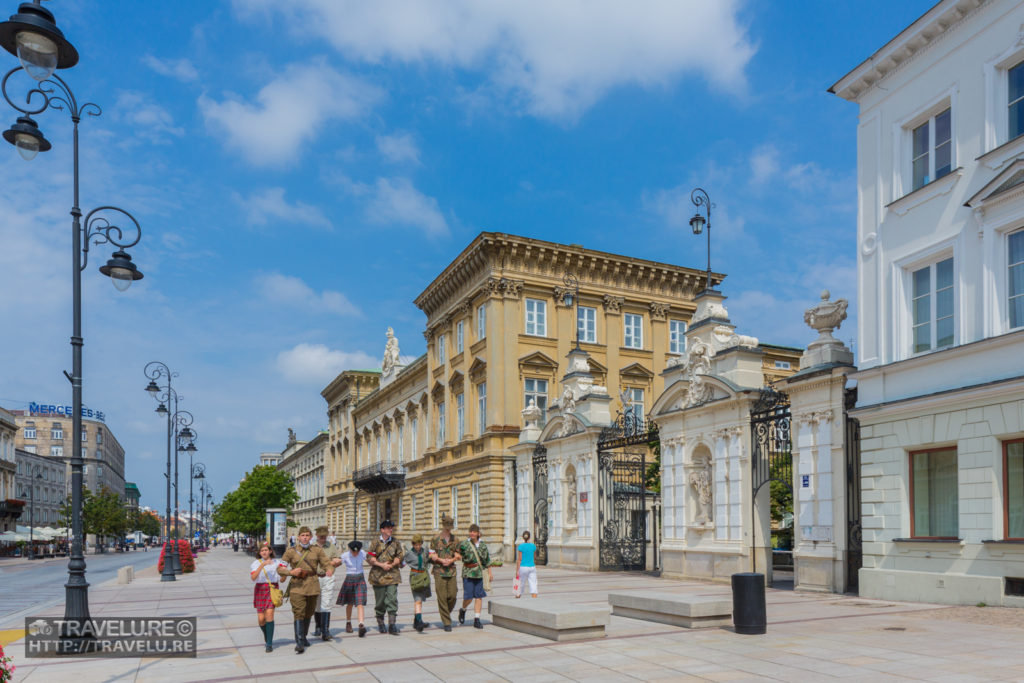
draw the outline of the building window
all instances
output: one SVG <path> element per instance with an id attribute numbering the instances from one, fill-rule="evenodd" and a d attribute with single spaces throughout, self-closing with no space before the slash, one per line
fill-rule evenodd
<path id="1" fill-rule="evenodd" d="M 480 482 L 473 483 L 473 524 L 480 524 Z"/>
<path id="2" fill-rule="evenodd" d="M 774 363 L 774 368 L 779 369 L 787 369 L 785 370 L 791 369 L 791 362 L 787 361 L 776 360 Z"/>
<path id="3" fill-rule="evenodd" d="M 486 304 L 482 304 L 477 307 L 476 316 L 476 336 L 478 340 L 486 338 Z"/>
<path id="4" fill-rule="evenodd" d="M 1009 321 L 1011 329 L 1024 326 L 1024 229 L 1008 236 L 1008 297 Z"/>
<path id="5" fill-rule="evenodd" d="M 386 432 L 387 456 L 388 461 L 391 461 L 393 457 L 393 433 L 391 429 Z"/>
<path id="6" fill-rule="evenodd" d="M 36 439 L 36 429 L 33 423 L 30 422 L 25 425 L 23 429 L 23 435 L 25 439 Z"/>
<path id="7" fill-rule="evenodd" d="M 31 453 L 35 453 L 37 452 L 36 448 L 38 447 L 34 444 L 29 444 L 31 445 L 26 445 L 24 448 L 25 451 Z"/>
<path id="8" fill-rule="evenodd" d="M 956 448 L 910 453 L 910 473 L 911 535 L 917 538 L 958 538 L 958 469 Z"/>
<path id="9" fill-rule="evenodd" d="M 577 311 L 577 331 L 579 342 L 596 343 L 596 309 L 591 307 L 584 307 L 580 306 Z"/>
<path id="10" fill-rule="evenodd" d="M 643 348 L 643 316 L 636 314 L 627 314 L 623 315 L 624 329 L 624 340 L 623 345 L 628 348 L 634 348 L 638 349 Z"/>
<path id="11" fill-rule="evenodd" d="M 526 309 L 525 328 L 526 335 L 542 336 L 546 336 L 546 301 L 534 299 L 526 299 L 525 304 Z"/>
<path id="12" fill-rule="evenodd" d="M 437 443 L 438 447 L 443 446 L 445 439 L 445 402 L 441 402 L 437 404 L 438 421 L 437 428 Z"/>
<path id="13" fill-rule="evenodd" d="M 912 188 L 915 190 L 931 182 L 948 174 L 952 169 L 951 110 L 947 108 L 912 130 Z"/>
<path id="14" fill-rule="evenodd" d="M 478 409 L 478 429 L 479 435 L 483 435 L 486 431 L 487 407 L 486 382 L 482 382 L 477 385 Z"/>
<path id="15" fill-rule="evenodd" d="M 457 436 L 459 441 L 463 440 L 465 433 L 465 410 L 464 393 L 460 393 L 456 395 L 457 413 Z"/>
<path id="16" fill-rule="evenodd" d="M 81 430 L 81 441 L 84 442 L 88 442 L 88 437 L 87 430 L 83 427 Z"/>
<path id="17" fill-rule="evenodd" d="M 103 434 L 102 429 L 98 429 L 96 435 L 96 441 L 97 445 L 102 445 L 103 443 Z"/>
<path id="18" fill-rule="evenodd" d="M 444 334 L 438 335 L 437 350 L 437 358 L 439 363 L 446 363 L 446 339 Z"/>
<path id="19" fill-rule="evenodd" d="M 50 452 L 51 457 L 63 457 L 63 445 L 51 445 Z"/>
<path id="20" fill-rule="evenodd" d="M 1024 61 L 1008 69 L 1008 139 L 1012 140 L 1024 133 Z"/>
<path id="21" fill-rule="evenodd" d="M 1004 495 L 1005 539 L 1024 540 L 1024 439 L 1004 443 Z"/>
<path id="22" fill-rule="evenodd" d="M 456 351 L 461 354 L 464 350 L 464 325 L 463 321 L 459 321 L 456 325 Z"/>
<path id="23" fill-rule="evenodd" d="M 454 485 L 451 489 L 451 503 L 450 507 L 451 511 L 451 517 L 453 521 L 453 527 L 458 527 L 458 487 Z"/>
<path id="24" fill-rule="evenodd" d="M 532 400 L 541 411 L 541 422 L 543 423 L 546 418 L 547 396 L 547 380 L 528 378 L 524 380 L 524 407 L 528 407 Z"/>
<path id="25" fill-rule="evenodd" d="M 85 459 L 89 458 L 89 453 L 87 448 L 82 446 L 81 451 L 81 457 Z"/>
<path id="26" fill-rule="evenodd" d="M 404 425 L 398 425 L 398 459 L 400 463 L 404 462 Z"/>
<path id="27" fill-rule="evenodd" d="M 437 529 L 440 525 L 439 520 L 439 489 L 434 489 L 433 494 L 433 527 Z"/>
<path id="28" fill-rule="evenodd" d="M 413 418 L 411 422 L 411 455 L 414 460 L 418 456 L 417 448 L 418 444 L 418 418 Z"/>
<path id="29" fill-rule="evenodd" d="M 953 259 L 952 257 L 912 272 L 913 353 L 951 346 L 954 342 L 954 276 Z"/>
<path id="30" fill-rule="evenodd" d="M 409 496 L 409 527 L 415 530 L 416 526 L 416 497 L 416 495 Z"/>
<path id="31" fill-rule="evenodd" d="M 686 352 L 686 341 L 685 334 L 687 327 L 686 321 L 678 320 L 670 320 L 669 329 L 670 327 L 669 353 L 682 354 Z"/>
<path id="32" fill-rule="evenodd" d="M 628 405 L 624 407 L 626 413 L 642 419 L 645 414 L 644 409 L 644 389 L 632 387 L 625 390 L 629 400 Z"/>
<path id="33" fill-rule="evenodd" d="M 379 435 L 376 438 L 376 461 L 380 462 L 382 458 L 382 441 Z"/>
<path id="34" fill-rule="evenodd" d="M 103 476 L 103 470 L 102 466 L 97 466 L 96 469 L 96 476 L 98 480 L 102 478 Z"/>
<path id="35" fill-rule="evenodd" d="M 63 440 L 63 432 L 62 425 L 58 424 L 54 424 L 51 429 L 51 440 Z"/>

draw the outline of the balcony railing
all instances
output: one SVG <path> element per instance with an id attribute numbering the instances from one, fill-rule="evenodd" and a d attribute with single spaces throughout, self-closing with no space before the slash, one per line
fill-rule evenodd
<path id="1" fill-rule="evenodd" d="M 10 517 L 16 519 L 20 518 L 23 509 L 26 503 L 22 500 L 16 499 L 9 499 L 4 501 L 0 501 L 0 517 Z"/>
<path id="2" fill-rule="evenodd" d="M 406 469 L 403 464 L 392 461 L 382 461 L 356 470 L 353 476 L 353 482 L 356 488 L 371 493 L 378 493 L 405 488 L 405 481 Z"/>

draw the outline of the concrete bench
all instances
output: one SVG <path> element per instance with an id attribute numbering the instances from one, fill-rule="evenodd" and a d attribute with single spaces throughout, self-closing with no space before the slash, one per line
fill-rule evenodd
<path id="1" fill-rule="evenodd" d="M 605 627 L 610 623 L 609 608 L 602 606 L 587 606 L 547 599 L 507 598 L 489 600 L 488 610 L 495 625 L 525 633 L 557 641 L 562 641 L 605 637 Z"/>
<path id="2" fill-rule="evenodd" d="M 689 628 L 724 626 L 731 625 L 732 600 L 728 598 L 676 595 L 653 592 L 617 593 L 608 593 L 613 615 L 651 621 Z"/>
<path id="3" fill-rule="evenodd" d="M 117 578 L 118 584 L 130 584 L 134 578 L 134 567 L 130 565 L 128 566 L 124 566 L 118 569 Z"/>

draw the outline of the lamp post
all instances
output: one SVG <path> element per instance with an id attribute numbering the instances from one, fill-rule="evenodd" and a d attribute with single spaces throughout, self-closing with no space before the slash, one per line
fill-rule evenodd
<path id="1" fill-rule="evenodd" d="M 209 486 L 206 486 L 207 493 L 206 494 L 206 538 L 207 546 L 209 546 L 210 538 L 210 530 L 212 526 L 212 510 L 214 497 Z"/>
<path id="2" fill-rule="evenodd" d="M 29 486 L 30 508 L 30 545 L 27 559 L 32 560 L 36 559 L 34 551 L 34 492 L 37 481 L 42 481 L 42 476 L 38 471 L 40 466 L 35 466 L 32 470 L 35 474 L 35 481 L 33 481 L 30 474 Z"/>
<path id="3" fill-rule="evenodd" d="M 695 215 L 690 219 L 689 223 L 694 234 L 699 236 L 706 224 L 707 230 L 707 277 L 705 291 L 711 290 L 711 263 L 710 259 L 711 253 L 710 249 L 711 241 L 710 243 L 711 221 L 710 216 L 713 205 L 706 191 L 701 188 L 695 188 L 691 194 L 691 200 L 697 209 Z M 701 205 L 705 208 L 706 216 L 701 215 L 700 210 Z"/>
<path id="4" fill-rule="evenodd" d="M 21 3 L 17 14 L 0 23 L 0 46 L 20 59 L 21 65 L 8 71 L 0 82 L 0 90 L 8 104 L 23 115 L 2 135 L 27 161 L 48 150 L 52 147 L 32 117 L 51 108 L 69 113 L 73 126 L 73 143 L 72 266 L 73 326 L 71 341 L 73 357 L 71 374 L 65 373 L 72 386 L 72 433 L 76 439 L 81 432 L 83 383 L 81 273 L 87 267 L 89 246 L 108 243 L 118 248 L 100 272 L 112 279 L 116 288 L 121 291 L 143 277 L 126 251 L 141 240 L 141 228 L 133 216 L 119 207 L 101 206 L 89 212 L 83 221 L 79 201 L 79 143 L 78 126 L 83 114 L 99 116 L 102 110 L 94 103 L 79 104 L 68 85 L 53 71 L 74 66 L 78 60 L 78 52 L 57 27 L 53 15 L 37 0 L 32 3 Z M 83 461 L 80 448 L 76 446 L 71 456 L 72 540 L 65 591 L 65 623 L 60 630 L 65 652 L 75 653 L 90 639 L 80 635 L 84 629 L 76 627 L 90 620 L 82 531 Z M 9 78 L 22 70 L 36 82 L 24 98 L 24 105 L 17 104 L 8 93 Z M 121 220 L 128 218 L 127 232 L 103 214 L 121 214 Z"/>
<path id="5" fill-rule="evenodd" d="M 566 306 L 573 306 L 575 315 L 575 327 L 576 331 L 575 338 L 575 350 L 580 350 L 580 332 L 579 328 L 580 324 L 578 313 L 579 305 L 579 280 L 572 274 L 567 271 L 563 277 L 563 282 L 567 289 L 564 295 L 564 302 Z"/>
<path id="6" fill-rule="evenodd" d="M 159 361 L 154 361 L 147 364 L 144 369 L 144 374 L 150 381 L 145 390 L 155 399 L 160 401 L 155 413 L 167 416 L 167 455 L 165 476 L 167 480 L 165 525 L 167 542 L 170 547 L 170 552 L 165 554 L 164 566 L 161 572 L 161 581 L 175 581 L 175 558 L 178 557 L 176 543 L 172 541 L 171 502 L 171 445 L 173 429 L 172 424 L 172 412 L 168 409 L 167 404 L 172 404 L 176 412 L 179 396 L 172 386 L 172 379 L 178 376 L 177 372 L 172 372 L 167 365 Z M 158 385 L 156 380 L 166 378 L 166 385 L 162 387 Z"/>
<path id="7" fill-rule="evenodd" d="M 192 464 L 192 454 L 196 450 L 194 446 L 190 452 L 190 495 L 189 499 L 190 505 L 190 530 L 189 528 L 190 540 L 194 537 L 194 529 L 193 504 L 194 500 L 193 493 L 193 481 L 196 479 L 205 480 L 205 466 L 201 463 Z M 203 491 L 201 486 L 200 493 L 200 510 L 202 507 L 202 499 Z"/>

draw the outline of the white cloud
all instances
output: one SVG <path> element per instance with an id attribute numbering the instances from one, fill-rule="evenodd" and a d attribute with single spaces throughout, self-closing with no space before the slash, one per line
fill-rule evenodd
<path id="1" fill-rule="evenodd" d="M 143 63 L 157 73 L 184 82 L 197 80 L 199 76 L 198 72 L 190 60 L 184 58 L 180 59 L 161 59 L 147 53 L 142 59 Z"/>
<path id="2" fill-rule="evenodd" d="M 250 161 L 259 165 L 287 164 L 296 160 L 304 144 L 310 140 L 331 120 L 354 120 L 366 112 L 382 97 L 380 90 L 355 78 L 338 72 L 321 61 L 315 61 L 290 65 L 275 79 L 260 89 L 256 96 L 256 104 L 251 104 L 231 95 L 221 102 L 204 95 L 199 98 L 199 107 L 211 131 L 225 136 L 225 145 L 238 151 Z"/>
<path id="3" fill-rule="evenodd" d="M 437 200 L 418 191 L 407 178 L 378 178 L 372 192 L 366 211 L 368 220 L 375 223 L 405 225 L 419 228 L 427 235 L 433 237 L 448 236 L 449 227 L 439 208 Z"/>
<path id="4" fill-rule="evenodd" d="M 302 224 L 323 228 L 332 228 L 332 223 L 318 207 L 300 201 L 290 202 L 285 198 L 285 189 L 280 187 L 272 187 L 251 194 L 247 197 L 235 196 L 236 201 L 244 207 L 249 224 L 261 226 L 269 223 Z"/>
<path id="5" fill-rule="evenodd" d="M 153 99 L 140 92 L 134 91 L 123 91 L 118 96 L 116 110 L 118 117 L 123 121 L 135 127 L 138 133 L 152 142 L 166 142 L 165 135 L 180 137 L 184 135 L 184 129 L 175 125 L 172 115 L 164 108 L 154 103 Z"/>
<path id="6" fill-rule="evenodd" d="M 773 145 L 762 145 L 756 149 L 751 157 L 750 164 L 751 177 L 750 181 L 753 186 L 761 186 L 770 181 L 777 179 L 779 171 L 778 151 Z"/>
<path id="7" fill-rule="evenodd" d="M 343 315 L 361 315 L 361 311 L 341 292 L 328 290 L 318 293 L 298 277 L 284 275 L 279 273 L 257 275 L 256 282 L 257 293 L 266 301 L 321 313 L 325 312 Z"/>
<path id="8" fill-rule="evenodd" d="M 376 141 L 377 149 L 386 160 L 395 163 L 409 162 L 419 165 L 419 150 L 411 135 L 407 134 L 397 134 L 390 136 L 377 136 Z"/>
<path id="9" fill-rule="evenodd" d="M 348 352 L 331 349 L 322 344 L 301 343 L 290 349 L 279 353 L 276 359 L 277 370 L 288 380 L 297 383 L 318 383 L 323 386 L 344 369 L 363 369 L 377 367 L 379 360 L 363 352 Z"/>
<path id="10" fill-rule="evenodd" d="M 558 119 L 575 119 L 610 89 L 631 83 L 646 87 L 662 85 L 690 71 L 701 75 L 717 88 L 741 93 L 746 87 L 744 68 L 756 50 L 739 21 L 740 0 L 641 0 L 625 3 L 615 0 L 500 0 L 492 2 L 453 0 L 443 3 L 422 3 L 416 0 L 370 3 L 353 0 L 308 0 L 305 13 L 271 0 L 234 0 L 235 11 L 243 17 L 265 20 L 277 10 L 298 37 L 315 31 L 347 57 L 374 63 L 392 59 L 412 63 L 428 61 L 486 74 L 491 88 L 508 94 L 534 115 Z"/>

